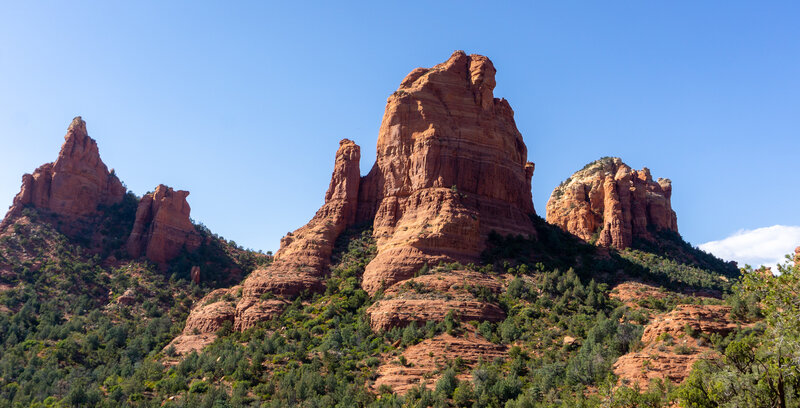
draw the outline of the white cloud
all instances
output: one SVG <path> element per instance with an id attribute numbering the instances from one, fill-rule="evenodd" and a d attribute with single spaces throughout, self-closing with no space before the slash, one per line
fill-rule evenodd
<path id="1" fill-rule="evenodd" d="M 785 254 L 793 254 L 796 247 L 800 245 L 800 226 L 794 226 L 774 225 L 774 226 L 748 230 L 741 230 L 728 237 L 721 240 L 709 242 L 699 245 L 700 249 L 713 254 L 723 259 L 737 261 L 740 266 L 748 264 L 754 267 L 762 265 L 772 267 L 775 271 L 775 265 L 785 263 Z"/>

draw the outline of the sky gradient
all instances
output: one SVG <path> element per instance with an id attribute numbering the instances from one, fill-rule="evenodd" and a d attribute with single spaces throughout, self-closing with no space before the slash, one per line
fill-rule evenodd
<path id="1" fill-rule="evenodd" d="M 602 156 L 618 156 L 634 168 L 649 167 L 653 175 L 673 180 L 673 204 L 682 236 L 693 244 L 718 241 L 745 231 L 774 226 L 799 226 L 800 108 L 800 2 L 508 2 L 491 6 L 485 2 L 390 2 L 281 4 L 264 2 L 54 2 L 5 3 L 0 22 L 0 206 L 5 209 L 19 189 L 21 175 L 55 159 L 71 118 L 82 115 L 103 159 L 138 196 L 162 183 L 191 192 L 192 217 L 227 238 L 252 249 L 277 250 L 280 237 L 308 221 L 323 201 L 339 139 L 350 138 L 362 147 L 361 173 L 365 175 L 374 162 L 377 135 L 386 100 L 410 70 L 443 62 L 457 49 L 490 57 L 498 70 L 495 96 L 508 99 L 536 170 L 533 179 L 534 205 L 541 216 L 553 188 L 585 164 Z M 787 252 L 800 242 L 786 242 Z"/>

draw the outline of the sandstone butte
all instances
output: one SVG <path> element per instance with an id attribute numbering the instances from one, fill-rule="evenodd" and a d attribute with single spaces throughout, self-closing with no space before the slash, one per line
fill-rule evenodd
<path id="1" fill-rule="evenodd" d="M 0 232 L 18 220 L 25 206 L 31 206 L 44 213 L 58 218 L 62 232 L 81 231 L 81 224 L 94 222 L 99 214 L 99 206 L 120 203 L 127 191 L 113 171 L 109 171 L 100 157 L 97 142 L 88 135 L 85 121 L 79 116 L 73 119 L 66 133 L 64 143 L 55 162 L 42 165 L 31 174 L 23 174 L 21 190 L 14 199 L 10 209 L 0 225 Z M 177 191 L 160 184 L 155 192 L 144 196 L 138 206 L 133 230 L 127 242 L 127 250 L 134 258 L 144 254 L 151 260 L 158 263 L 164 263 L 175 257 L 184 246 L 191 250 L 199 246 L 200 238 L 189 218 L 190 207 L 186 201 L 187 191 Z"/>
<path id="2" fill-rule="evenodd" d="M 333 173 L 323 206 L 305 226 L 285 236 L 271 266 L 253 272 L 243 283 L 243 295 L 236 308 L 234 327 L 239 330 L 247 329 L 260 320 L 270 318 L 274 310 L 270 301 L 273 296 L 292 297 L 305 290 L 321 291 L 335 240 L 346 228 L 358 224 L 372 224 L 378 250 L 375 258 L 367 265 L 361 285 L 370 295 L 407 279 L 426 264 L 433 265 L 443 262 L 469 262 L 478 260 L 490 232 L 536 236 L 530 216 L 535 213 L 531 195 L 531 179 L 535 165 L 527 161 L 527 148 L 514 122 L 513 111 L 507 101 L 493 97 L 496 70 L 488 58 L 457 51 L 445 62 L 429 69 L 419 68 L 412 71 L 388 99 L 378 137 L 376 163 L 365 177 L 359 175 L 360 148 L 350 140 L 342 140 L 336 155 Z"/>
<path id="3" fill-rule="evenodd" d="M 69 226 L 77 221 L 83 221 L 97 214 L 98 205 L 111 205 L 121 201 L 126 192 L 125 188 L 115 174 L 109 170 L 100 158 L 96 141 L 88 136 L 85 123 L 81 117 L 75 117 L 67 130 L 64 143 L 55 162 L 42 165 L 31 174 L 23 174 L 21 191 L 14 198 L 11 208 L 0 225 L 0 231 L 12 224 L 21 213 L 23 208 L 29 205 L 57 216 Z"/>
<path id="4" fill-rule="evenodd" d="M 153 192 L 143 196 L 137 208 L 134 225 L 127 242 L 127 252 L 134 258 L 144 255 L 151 261 L 163 264 L 176 257 L 184 247 L 190 251 L 196 250 L 200 245 L 202 240 L 190 220 L 190 207 L 186 200 L 189 192 L 181 190 L 175 191 L 171 188 L 161 184 Z M 199 281 L 199 275 L 195 278 L 196 273 L 193 268 L 192 273 L 193 280 Z"/>
<path id="5" fill-rule="evenodd" d="M 618 158 L 604 158 L 591 163 L 574 174 L 554 190 L 546 206 L 546 221 L 586 241 L 600 246 L 621 249 L 630 247 L 635 239 L 653 240 L 651 229 L 678 232 L 677 217 L 671 206 L 672 185 L 670 179 L 653 180 L 649 169 L 633 170 Z"/>

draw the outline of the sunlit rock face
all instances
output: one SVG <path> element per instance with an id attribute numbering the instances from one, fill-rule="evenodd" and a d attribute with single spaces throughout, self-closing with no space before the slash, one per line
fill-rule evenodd
<path id="1" fill-rule="evenodd" d="M 671 206 L 672 185 L 670 180 L 660 178 L 654 182 L 648 168 L 634 170 L 617 158 L 603 158 L 590 164 L 570 177 L 553 191 L 546 208 L 546 221 L 587 241 L 595 243 L 600 246 L 622 249 L 632 246 L 633 238 L 652 239 L 650 229 L 678 232 L 677 217 Z"/>
<path id="2" fill-rule="evenodd" d="M 55 162 L 42 165 L 31 174 L 23 175 L 21 188 L 4 220 L 0 224 L 0 229 L 6 228 L 21 212 L 24 207 L 29 205 L 56 215 L 67 225 L 80 220 L 97 214 L 99 205 L 108 205 L 119 203 L 124 197 L 126 190 L 118 178 L 106 166 L 101 159 L 96 141 L 87 135 L 86 123 L 79 117 L 75 117 L 70 125 L 65 136 L 65 141 Z"/>

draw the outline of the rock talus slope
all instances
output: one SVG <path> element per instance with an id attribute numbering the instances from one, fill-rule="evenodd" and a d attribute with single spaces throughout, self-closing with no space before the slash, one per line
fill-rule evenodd
<path id="1" fill-rule="evenodd" d="M 33 174 L 25 174 L 22 179 L 22 186 L 5 218 L 0 224 L 0 230 L 5 229 L 26 205 L 55 214 L 68 224 L 96 214 L 99 205 L 111 205 L 121 201 L 126 191 L 119 179 L 106 166 L 100 158 L 96 141 L 87 135 L 86 123 L 79 117 L 75 117 L 67 130 L 64 143 L 55 162 L 45 164 L 36 169 Z"/>
<path id="2" fill-rule="evenodd" d="M 548 222 L 587 241 L 601 246 L 621 249 L 631 247 L 634 238 L 652 239 L 650 229 L 678 232 L 677 217 L 671 206 L 672 185 L 670 179 L 653 180 L 649 169 L 633 170 L 618 158 L 603 158 L 588 165 L 583 169 L 577 172 L 554 190 L 547 204 L 546 217 Z"/>
<path id="3" fill-rule="evenodd" d="M 137 208 L 133 229 L 127 241 L 127 252 L 134 258 L 144 255 L 153 262 L 164 264 L 176 257 L 184 247 L 191 252 L 201 245 L 201 239 L 190 219 L 190 207 L 186 200 L 189 192 L 181 190 L 176 191 L 162 184 L 157 187 L 153 193 L 146 194 L 141 200 Z"/>

